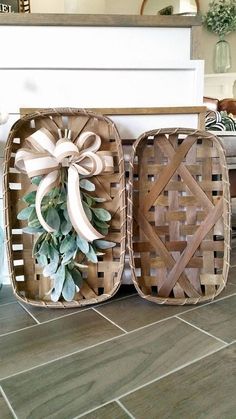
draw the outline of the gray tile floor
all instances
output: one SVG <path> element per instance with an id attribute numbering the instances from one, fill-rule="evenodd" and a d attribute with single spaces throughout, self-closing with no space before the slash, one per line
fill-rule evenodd
<path id="1" fill-rule="evenodd" d="M 10 287 L 5 286 L 0 293 L 0 418 L 37 419 L 55 418 L 60 419 L 73 419 L 82 417 L 86 419 L 124 419 L 128 418 L 147 419 L 167 418 L 200 419 L 236 419 L 236 400 L 235 396 L 236 378 L 236 247 L 233 247 L 228 285 L 221 295 L 213 302 L 197 306 L 172 307 L 155 305 L 140 298 L 132 286 L 122 286 L 117 297 L 103 304 L 80 310 L 55 310 L 35 308 L 18 302 L 13 296 Z"/>

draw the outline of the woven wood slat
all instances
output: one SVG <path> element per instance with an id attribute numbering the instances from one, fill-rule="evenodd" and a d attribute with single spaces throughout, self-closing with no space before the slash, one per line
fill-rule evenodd
<path id="1" fill-rule="evenodd" d="M 224 288 L 227 280 L 230 250 L 230 197 L 228 173 L 223 147 L 218 138 L 206 132 L 188 129 L 173 128 L 153 130 L 143 134 L 134 143 L 131 157 L 128 200 L 128 243 L 133 281 L 140 295 L 144 298 L 160 304 L 193 304 L 214 299 Z"/>
<path id="2" fill-rule="evenodd" d="M 15 294 L 20 300 L 33 305 L 56 308 L 67 307 L 78 307 L 103 301 L 111 297 L 119 289 L 124 263 L 126 232 L 125 178 L 123 153 L 119 135 L 113 122 L 108 118 L 83 109 L 62 108 L 64 109 L 49 109 L 41 110 L 23 117 L 14 124 L 9 135 L 5 150 L 4 165 L 4 207 L 6 231 L 6 238 L 10 278 Z M 57 137 L 59 128 L 68 128 L 72 130 L 72 141 L 81 133 L 89 130 L 97 133 L 102 138 L 102 144 L 100 150 L 108 150 L 112 152 L 114 163 L 114 173 L 101 175 L 91 178 L 96 186 L 96 195 L 106 199 L 102 206 L 110 212 L 112 216 L 108 235 L 106 239 L 117 243 L 115 247 L 104 251 L 104 256 L 99 256 L 98 264 L 88 263 L 88 270 L 84 274 L 84 284 L 72 302 L 61 301 L 53 303 L 47 295 L 52 286 L 52 279 L 43 277 L 41 267 L 37 264 L 32 256 L 32 250 L 34 237 L 21 232 L 25 223 L 16 219 L 17 214 L 24 206 L 21 199 L 24 194 L 35 189 L 26 175 L 20 174 L 14 169 L 14 160 L 15 152 L 24 145 L 24 140 L 33 132 L 43 127 L 46 128 Z"/>

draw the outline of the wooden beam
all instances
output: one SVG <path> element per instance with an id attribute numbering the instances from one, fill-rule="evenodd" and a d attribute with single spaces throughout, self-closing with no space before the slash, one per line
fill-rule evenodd
<path id="1" fill-rule="evenodd" d="M 142 16 L 136 15 L 104 15 L 96 14 L 98 15 L 86 14 L 56 14 L 34 13 L 30 14 L 18 13 L 8 13 L 0 15 L 0 25 L 29 26 L 104 26 L 127 27 L 186 27 L 201 26 L 201 18 L 198 16 L 166 16 L 146 15 Z"/>
<path id="2" fill-rule="evenodd" d="M 108 115 L 147 115 L 180 114 L 200 114 L 205 115 L 206 107 L 204 106 L 187 106 L 183 107 L 161 107 L 139 108 L 85 108 L 99 114 Z M 40 110 L 40 108 L 21 108 L 19 114 L 24 115 Z"/>

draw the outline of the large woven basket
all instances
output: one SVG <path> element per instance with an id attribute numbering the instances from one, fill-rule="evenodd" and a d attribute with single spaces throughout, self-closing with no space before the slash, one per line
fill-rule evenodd
<path id="1" fill-rule="evenodd" d="M 128 239 L 133 280 L 140 295 L 148 300 L 161 304 L 194 304 L 212 299 L 220 293 L 225 286 L 228 273 L 230 249 L 230 197 L 228 175 L 224 151 L 220 142 L 216 137 L 205 132 L 186 129 L 160 129 L 145 133 L 134 143 L 130 166 L 130 173 L 128 207 Z"/>
<path id="2" fill-rule="evenodd" d="M 103 301 L 114 295 L 120 285 L 124 262 L 126 230 L 125 188 L 124 166 L 121 142 L 117 131 L 112 121 L 104 117 L 82 109 L 47 109 L 25 116 L 14 124 L 9 135 L 5 150 L 4 181 L 4 201 L 7 251 L 10 277 L 15 294 L 19 299 L 32 305 L 56 307 L 75 307 Z M 114 174 L 105 174 L 91 178 L 96 186 L 96 195 L 107 199 L 101 206 L 110 212 L 112 216 L 108 235 L 105 239 L 117 243 L 114 248 L 105 250 L 104 256 L 99 256 L 97 264 L 88 263 L 89 267 L 84 276 L 84 282 L 82 287 L 76 295 L 74 300 L 70 302 L 63 301 L 55 302 L 50 301 L 50 296 L 47 295 L 52 286 L 51 279 L 43 277 L 41 267 L 35 263 L 35 259 L 32 256 L 32 246 L 35 239 L 32 235 L 21 233 L 24 222 L 17 220 L 17 214 L 24 206 L 21 197 L 35 188 L 31 183 L 27 175 L 19 173 L 14 167 L 14 158 L 16 151 L 24 146 L 24 141 L 31 133 L 43 127 L 46 128 L 52 133 L 56 134 L 57 128 L 69 128 L 72 132 L 72 138 L 85 131 L 92 131 L 101 136 L 102 142 L 100 149 L 112 152 L 114 163 Z"/>

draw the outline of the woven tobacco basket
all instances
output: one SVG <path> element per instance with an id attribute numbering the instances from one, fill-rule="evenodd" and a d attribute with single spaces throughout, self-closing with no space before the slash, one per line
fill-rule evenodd
<path id="1" fill-rule="evenodd" d="M 224 151 L 220 142 L 215 136 L 205 132 L 179 128 L 154 130 L 145 133 L 134 143 L 130 166 L 130 173 L 128 207 L 128 241 L 133 281 L 140 295 L 146 299 L 161 304 L 194 304 L 212 299 L 220 293 L 226 284 L 229 266 L 230 244 L 230 197 L 228 175 Z"/>
<path id="2" fill-rule="evenodd" d="M 12 128 L 6 145 L 4 165 L 4 199 L 6 234 L 9 270 L 12 286 L 17 297 L 24 302 L 37 306 L 58 308 L 67 307 L 77 307 L 100 302 L 109 298 L 115 294 L 119 287 L 124 263 L 126 228 L 124 164 L 121 143 L 117 130 L 112 121 L 107 118 L 85 110 L 65 108 L 66 109 L 47 109 L 30 114 L 17 121 Z M 112 154 L 114 165 L 113 173 L 106 173 L 90 178 L 96 187 L 96 196 L 103 198 L 107 201 L 97 205 L 109 211 L 112 216 L 108 234 L 104 239 L 116 243 L 115 247 L 104 250 L 104 255 L 98 256 L 98 263 L 87 262 L 88 268 L 83 273 L 83 284 L 72 301 L 65 301 L 61 299 L 56 302 L 51 301 L 49 292 L 52 287 L 52 279 L 42 276 L 42 268 L 37 264 L 32 256 L 32 248 L 36 239 L 34 235 L 21 232 L 26 222 L 17 220 L 17 215 L 25 205 L 22 201 L 22 197 L 28 192 L 38 189 L 31 182 L 28 176 L 19 172 L 14 168 L 16 151 L 25 146 L 25 139 L 38 130 L 46 127 L 55 137 L 58 133 L 58 129 L 70 129 L 72 134 L 72 141 L 83 132 L 92 131 L 101 137 L 102 143 L 99 151 L 107 151 Z"/>

